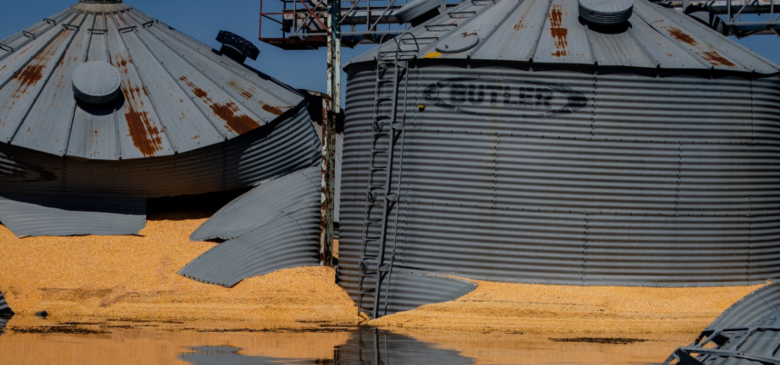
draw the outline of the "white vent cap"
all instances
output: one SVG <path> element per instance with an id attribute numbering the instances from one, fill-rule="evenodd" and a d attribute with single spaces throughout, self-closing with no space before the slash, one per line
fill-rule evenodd
<path id="1" fill-rule="evenodd" d="M 109 64 L 101 61 L 91 61 L 78 66 L 73 73 L 72 78 L 73 91 L 78 99 L 91 104 L 105 104 L 115 99 L 118 95 L 120 91 L 121 81 L 121 77 L 119 72 L 116 68 Z"/>

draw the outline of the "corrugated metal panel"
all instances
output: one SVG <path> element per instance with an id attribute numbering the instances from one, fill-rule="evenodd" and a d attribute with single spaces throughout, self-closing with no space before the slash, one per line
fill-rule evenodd
<path id="1" fill-rule="evenodd" d="M 342 365 L 353 364 L 365 365 L 374 364 L 418 364 L 441 365 L 459 365 L 474 364 L 474 359 L 464 357 L 457 351 L 439 348 L 435 345 L 419 341 L 407 336 L 395 334 L 389 331 L 377 329 L 369 326 L 360 326 L 357 333 L 352 334 L 346 344 L 336 347 L 334 363 Z"/>
<path id="2" fill-rule="evenodd" d="M 221 143 L 281 118 L 304 102 L 300 93 L 255 70 L 216 53 L 210 48 L 121 3 L 79 4 L 43 22 L 5 39 L 0 54 L 0 139 L 14 145 L 60 156 L 64 155 L 97 160 L 123 160 L 174 155 Z M 108 61 L 122 73 L 122 96 L 112 105 L 96 106 L 74 101 L 70 76 L 75 67 L 88 60 Z M 74 25 L 63 28 L 62 24 Z"/>
<path id="3" fill-rule="evenodd" d="M 304 209 L 320 206 L 320 168 L 315 166 L 266 182 L 234 200 L 221 209 L 189 236 L 192 241 L 203 241 L 217 239 L 227 240 L 237 238 L 258 228 L 266 225 L 284 215 Z"/>
<path id="4" fill-rule="evenodd" d="M 232 240 L 220 244 L 192 261 L 179 271 L 180 275 L 202 282 L 228 287 L 232 287 L 247 278 L 266 274 L 282 269 L 303 266 L 319 266 L 319 231 L 320 227 L 319 206 L 308 206 L 296 211 L 286 212 L 252 231 Z"/>
<path id="5" fill-rule="evenodd" d="M 644 0 L 635 0 L 634 12 L 627 25 L 623 24 L 606 30 L 594 29 L 579 21 L 578 1 L 550 0 L 501 0 L 495 2 L 469 1 L 412 29 L 411 34 L 425 43 L 417 53 L 417 58 L 437 58 L 525 62 L 532 61 L 536 64 L 592 65 L 597 62 L 601 66 L 628 66 L 645 68 L 696 69 L 717 69 L 774 75 L 780 72 L 780 66 L 748 50 L 678 11 Z M 436 53 L 437 46 L 451 41 L 455 37 L 465 37 L 476 33 L 480 40 L 476 47 L 455 53 Z M 374 49 L 353 59 L 350 64 L 372 61 L 377 53 Z M 396 42 L 386 42 L 382 47 L 383 52 L 397 49 Z M 406 42 L 401 42 L 404 50 L 415 49 Z"/>
<path id="6" fill-rule="evenodd" d="M 455 300 L 473 291 L 477 285 L 471 282 L 442 276 L 427 275 L 421 272 L 408 271 L 394 267 L 389 277 L 384 279 L 380 294 L 378 314 L 382 316 L 410 310 L 426 304 L 437 303 Z M 356 278 L 357 272 L 354 267 L 347 264 L 339 264 L 339 284 L 345 288 L 356 303 L 362 303 L 361 308 L 369 313 L 373 308 L 375 292 L 365 293 L 361 302 L 358 295 Z M 375 288 L 375 278 L 367 277 L 364 282 L 364 290 L 368 288 Z M 340 261 L 342 256 L 340 244 Z"/>
<path id="7" fill-rule="evenodd" d="M 668 359 L 665 364 L 679 363 L 704 364 L 773 364 L 780 363 L 780 318 L 780 285 L 774 283 L 759 289 L 743 298 L 728 309 L 711 324 L 691 345 L 679 348 Z"/>
<path id="8" fill-rule="evenodd" d="M 320 144 L 305 108 L 301 108 L 292 115 L 222 144 L 178 155 L 151 159 L 140 159 L 124 161 L 101 161 L 59 157 L 6 145 L 0 145 L 0 193 L 9 194 L 124 197 L 138 197 L 147 198 L 199 194 L 241 188 L 255 185 L 265 180 L 317 164 L 320 158 Z"/>
<path id="9" fill-rule="evenodd" d="M 265 274 L 281 269 L 302 266 L 319 265 L 320 191 L 318 181 L 321 169 L 315 166 L 260 185 L 227 205 L 212 217 L 190 237 L 194 240 L 205 240 L 217 238 L 232 239 L 213 248 L 197 258 L 180 270 L 179 274 L 198 281 L 230 287 L 247 278 Z"/>
<path id="10" fill-rule="evenodd" d="M 83 235 L 129 235 L 138 233 L 146 226 L 146 203 L 144 199 L 90 199 L 82 197 L 24 196 L 15 195 L 0 196 L 0 221 L 12 232 L 17 236 L 48 236 L 55 235 L 60 236 Z"/>
<path id="11" fill-rule="evenodd" d="M 409 84 L 414 97 L 408 99 L 397 239 L 393 219 L 388 223 L 388 242 L 397 241 L 397 268 L 497 281 L 560 284 L 654 286 L 739 285 L 762 282 L 780 275 L 777 254 L 780 202 L 775 192 L 779 186 L 777 128 L 780 123 L 780 81 L 777 77 L 757 79 L 727 76 L 714 71 L 684 75 L 659 71 L 647 75 L 605 72 L 603 68 L 573 71 L 539 67 L 530 72 L 525 66 L 466 64 L 428 61 L 411 73 Z M 374 98 L 375 72 L 373 63 L 349 68 L 340 228 L 340 280 L 354 298 L 366 207 L 366 191 Z"/>

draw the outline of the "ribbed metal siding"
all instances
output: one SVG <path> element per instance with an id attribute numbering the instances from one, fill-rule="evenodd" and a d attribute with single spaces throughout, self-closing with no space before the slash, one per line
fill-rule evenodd
<path id="1" fill-rule="evenodd" d="M 777 77 L 756 80 L 721 74 L 694 76 L 692 72 L 642 76 L 626 70 L 599 68 L 599 75 L 585 69 L 528 71 L 528 66 L 443 64 L 432 62 L 412 73 L 410 86 L 417 96 L 409 100 L 406 123 L 397 266 L 409 269 L 458 275 L 476 279 L 552 284 L 682 286 L 705 285 L 740 285 L 759 282 L 778 275 L 778 220 L 780 173 L 775 167 L 780 157 L 777 141 L 780 118 L 780 83 Z M 342 264 L 341 279 L 354 298 L 357 265 L 364 220 L 368 153 L 373 104 L 374 66 L 368 63 L 349 68 L 342 194 L 340 251 Z M 465 103 L 455 110 L 437 106 L 429 86 L 439 83 L 452 84 L 452 79 L 476 79 L 464 83 L 530 88 L 571 90 L 588 101 L 573 113 L 565 113 L 566 97 L 555 96 L 551 102 L 554 113 L 503 105 L 501 93 L 493 105 L 487 87 L 483 103 Z M 388 230 L 392 241 L 393 223 Z"/>
<path id="2" fill-rule="evenodd" d="M 280 269 L 319 264 L 320 199 L 320 189 L 317 183 L 320 176 L 320 168 L 315 166 L 263 184 L 238 198 L 220 210 L 192 235 L 192 240 L 204 240 L 217 238 L 232 239 L 213 248 L 197 258 L 179 271 L 180 275 L 207 283 L 231 287 L 246 278 L 266 274 Z"/>
<path id="3" fill-rule="evenodd" d="M 271 178 L 317 164 L 320 154 L 320 144 L 305 108 L 300 107 L 291 117 L 281 119 L 221 144 L 174 156 L 122 161 L 92 161 L 81 159 L 57 157 L 33 151 L 0 144 L 0 194 L 142 197 L 146 198 L 198 194 L 247 187 Z"/>
<path id="4" fill-rule="evenodd" d="M 39 236 L 56 235 L 60 236 L 77 235 L 127 235 L 136 234 L 146 226 L 146 201 L 140 198 L 130 199 L 87 199 L 80 197 L 41 196 L 0 196 L 0 221 L 17 236 Z"/>

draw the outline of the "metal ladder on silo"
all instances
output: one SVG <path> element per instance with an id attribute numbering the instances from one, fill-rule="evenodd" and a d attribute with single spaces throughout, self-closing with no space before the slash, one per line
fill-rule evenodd
<path id="1" fill-rule="evenodd" d="M 358 292 L 358 312 L 365 312 L 364 296 L 374 296 L 370 315 L 376 319 L 379 314 L 380 298 L 383 281 L 388 280 L 385 292 L 385 313 L 387 308 L 387 295 L 395 254 L 396 235 L 394 233 L 390 259 L 386 261 L 385 252 L 387 237 L 388 219 L 392 210 L 396 210 L 394 227 L 397 227 L 401 172 L 403 165 L 403 143 L 408 90 L 408 74 L 410 61 L 415 59 L 421 47 L 412 33 L 405 33 L 394 39 L 397 47 L 395 51 L 384 51 L 379 47 L 376 58 L 377 62 L 372 129 L 372 137 L 369 161 L 369 173 L 364 224 L 359 265 Z M 398 186 L 395 193 L 391 193 L 394 158 L 397 143 L 401 151 L 398 173 Z M 399 90 L 402 80 L 405 86 L 403 93 L 403 119 L 398 122 Z M 382 85 L 392 85 L 392 91 L 390 97 L 380 97 Z M 366 289 L 364 280 L 369 277 L 374 277 L 374 287 Z M 371 211 L 377 208 L 381 208 L 381 218 L 371 218 Z M 383 114 L 381 106 L 384 102 L 390 105 L 389 114 Z M 387 136 L 387 146 L 379 146 L 380 138 Z M 375 246 L 377 250 L 375 255 L 368 253 L 369 246 Z M 377 236 L 371 229 L 375 224 L 380 228 Z M 415 49 L 403 50 L 402 46 L 413 44 Z M 375 181 L 380 176 L 384 179 Z"/>

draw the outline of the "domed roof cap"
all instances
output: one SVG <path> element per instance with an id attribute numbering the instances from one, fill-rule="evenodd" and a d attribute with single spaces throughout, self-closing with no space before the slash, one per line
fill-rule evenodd
<path id="1" fill-rule="evenodd" d="M 646 0 L 473 0 L 464 2 L 442 14 L 414 27 L 405 35 L 402 42 L 386 42 L 380 46 L 384 56 L 400 48 L 405 58 L 414 55 L 419 59 L 438 60 L 472 60 L 560 65 L 612 66 L 651 69 L 698 70 L 718 70 L 772 76 L 780 73 L 780 66 L 755 53 L 677 10 Z M 347 66 L 363 62 L 374 62 L 378 51 L 373 49 L 353 59 Z M 478 39 L 478 43 L 473 46 L 462 38 Z M 580 16 L 580 4 L 584 7 L 586 22 Z M 456 44 L 470 47 L 455 47 L 459 52 L 449 52 Z"/>
<path id="2" fill-rule="evenodd" d="M 88 103 L 95 104 L 103 104 L 114 100 L 120 91 L 121 81 L 121 77 L 117 69 L 105 62 L 99 61 L 93 61 L 79 65 L 74 71 L 72 77 L 73 90 L 76 97 Z"/>

